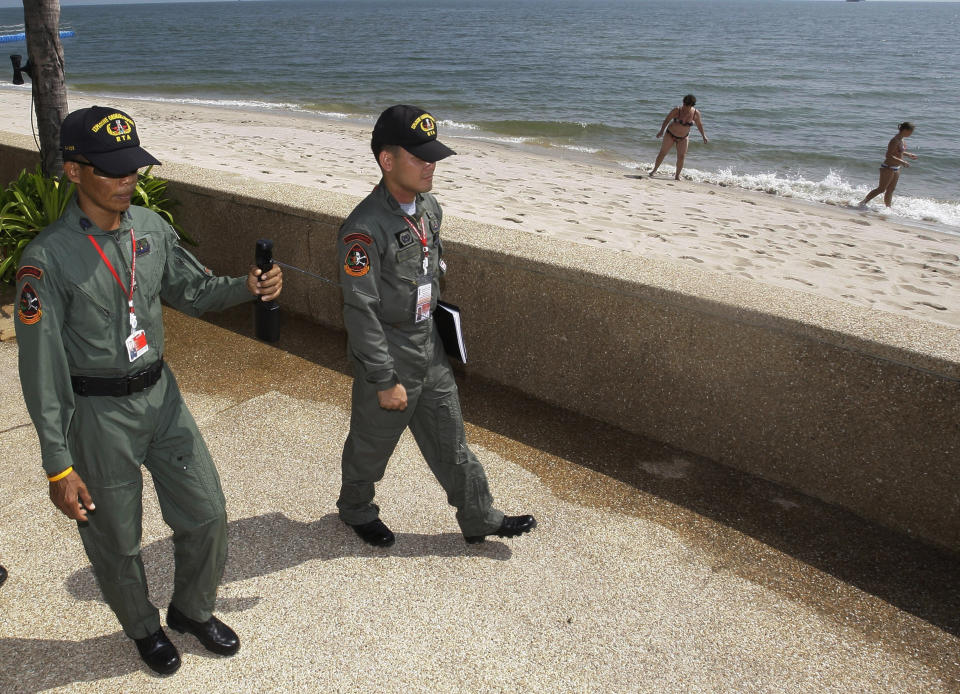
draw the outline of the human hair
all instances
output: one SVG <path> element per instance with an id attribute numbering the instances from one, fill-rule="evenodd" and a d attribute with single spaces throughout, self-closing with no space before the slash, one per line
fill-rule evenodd
<path id="1" fill-rule="evenodd" d="M 905 121 L 898 126 L 898 131 L 902 132 L 906 130 L 913 131 L 915 128 L 911 122 Z"/>
<path id="2" fill-rule="evenodd" d="M 683 105 L 690 107 L 695 106 L 696 102 L 696 98 L 693 94 L 689 94 L 683 97 Z"/>
<path id="3" fill-rule="evenodd" d="M 371 143 L 371 149 L 379 166 L 379 154 L 385 150 L 395 155 L 401 147 L 398 145 L 387 145 L 372 138 Z"/>

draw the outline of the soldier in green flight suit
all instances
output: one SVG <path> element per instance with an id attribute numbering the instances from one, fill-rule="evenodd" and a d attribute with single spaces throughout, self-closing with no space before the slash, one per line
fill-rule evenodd
<path id="1" fill-rule="evenodd" d="M 507 516 L 494 508 L 483 468 L 466 443 L 456 383 L 432 316 L 440 291 L 439 278 L 447 272 L 440 235 L 442 212 L 430 191 L 436 162 L 455 153 L 437 140 L 437 123 L 430 114 L 415 106 L 399 105 L 384 110 L 374 127 L 371 146 L 382 172 L 382 181 L 352 212 L 340 229 L 338 249 L 350 357 L 354 367 L 351 422 L 342 457 L 342 485 L 338 503 L 340 517 L 368 544 L 390 547 L 396 538 L 379 517 L 379 507 L 373 503 L 375 488 L 404 429 L 409 426 L 426 461 L 447 494 L 449 503 L 457 509 L 457 520 L 468 543 L 482 542 L 486 536 L 514 537 L 537 526 L 533 515 Z"/>
<path id="2" fill-rule="evenodd" d="M 66 516 L 77 521 L 81 538 L 103 594 L 145 662 L 155 673 L 170 674 L 180 666 L 179 653 L 161 628 L 158 612 L 149 600 L 140 551 L 143 465 L 153 477 L 164 520 L 174 530 L 175 586 L 166 621 L 170 628 L 195 635 L 208 650 L 230 656 L 240 647 L 236 634 L 212 614 L 226 555 L 226 511 L 219 478 L 210 455 L 163 358 L 164 342 L 161 299 L 192 316 L 233 306 L 257 296 L 266 301 L 278 295 L 282 285 L 281 269 L 253 270 L 245 277 L 216 277 L 180 245 L 176 233 L 158 214 L 130 204 L 139 168 L 160 163 L 140 146 L 134 120 L 118 109 L 95 106 L 68 114 L 61 130 L 65 177 L 76 185 L 76 193 L 59 220 L 42 231 L 25 249 L 17 273 L 18 311 L 15 319 L 22 391 L 39 439 L 51 500 Z"/>

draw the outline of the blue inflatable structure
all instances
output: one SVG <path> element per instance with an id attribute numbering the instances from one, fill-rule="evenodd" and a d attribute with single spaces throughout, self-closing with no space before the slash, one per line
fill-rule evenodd
<path id="1" fill-rule="evenodd" d="M 7 43 L 11 42 L 24 41 L 26 37 L 25 31 L 20 33 L 5 35 L 0 35 L 0 43 Z M 60 38 L 66 38 L 75 36 L 75 31 L 60 31 L 59 34 Z"/>

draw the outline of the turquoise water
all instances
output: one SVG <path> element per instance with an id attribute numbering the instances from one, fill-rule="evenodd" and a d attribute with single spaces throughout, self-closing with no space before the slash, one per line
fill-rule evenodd
<path id="1" fill-rule="evenodd" d="M 660 143 L 654 137 L 664 116 L 688 91 L 696 94 L 711 145 L 705 147 L 694 134 L 685 172 L 695 179 L 833 204 L 847 204 L 875 185 L 886 143 L 902 120 L 912 120 L 918 128 L 909 145 L 921 158 L 900 179 L 895 215 L 960 228 L 960 141 L 954 119 L 960 111 L 959 43 L 960 3 L 838 2 L 775 2 L 731 0 L 489 0 L 485 2 L 354 0 L 79 6 L 62 8 L 62 28 L 78 32 L 64 42 L 68 85 L 88 92 L 232 106 L 294 110 L 370 123 L 383 106 L 398 102 L 418 103 L 432 110 L 448 133 L 599 161 L 628 170 L 650 166 Z M 22 30 L 22 11 L 0 8 L 0 34 Z M 8 53 L 25 52 L 24 44 L 8 43 Z"/>

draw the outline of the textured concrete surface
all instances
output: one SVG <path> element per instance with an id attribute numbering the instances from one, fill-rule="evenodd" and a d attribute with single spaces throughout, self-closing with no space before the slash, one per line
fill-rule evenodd
<path id="1" fill-rule="evenodd" d="M 12 574 L 0 591 L 0 692 L 88 691 L 679 692 L 956 692 L 960 687 L 960 558 L 896 534 L 796 492 L 472 377 L 468 370 L 459 376 L 469 439 L 485 464 L 498 505 L 510 512 L 534 512 L 541 526 L 525 537 L 467 546 L 411 438 L 405 435 L 377 492 L 384 519 L 397 531 L 397 545 L 384 551 L 366 547 L 334 517 L 340 450 L 348 424 L 349 384 L 341 334 L 287 319 L 279 349 L 250 340 L 250 308 L 238 307 L 210 324 L 167 311 L 168 358 L 219 466 L 228 502 L 230 554 L 217 611 L 242 636 L 242 650 L 231 660 L 210 656 L 191 638 L 172 633 L 185 662 L 170 680 L 149 675 L 100 597 L 75 530 L 47 501 L 37 442 L 19 394 L 16 343 L 0 342 L 0 528 L 0 560 Z M 143 552 L 155 604 L 165 607 L 172 590 L 172 548 L 146 476 Z"/>
<path id="2" fill-rule="evenodd" d="M 543 400 L 656 439 L 843 506 L 867 518 L 960 552 L 960 426 L 960 330 L 652 258 L 582 245 L 447 217 L 444 222 L 445 248 L 451 270 L 443 296 L 463 308 L 470 346 L 471 372 Z M 233 174 L 168 164 L 162 169 L 188 232 L 200 241 L 198 256 L 217 273 L 239 274 L 251 263 L 256 238 L 274 239 L 276 259 L 337 278 L 336 229 L 357 200 L 349 196 L 290 185 L 264 184 Z M 338 287 L 288 272 L 283 303 L 285 309 L 332 327 L 341 326 L 341 301 Z M 29 139 L 0 144 L 0 170 L 35 156 L 23 149 Z"/>

